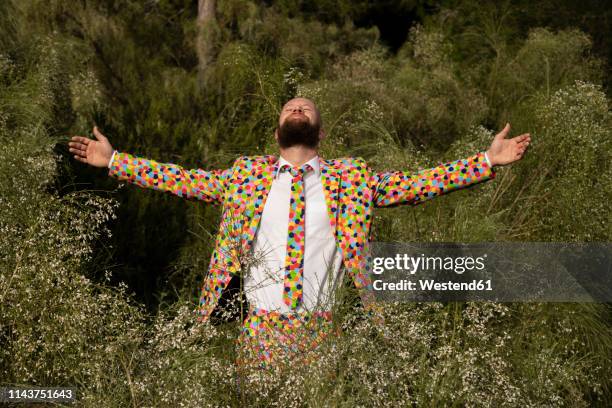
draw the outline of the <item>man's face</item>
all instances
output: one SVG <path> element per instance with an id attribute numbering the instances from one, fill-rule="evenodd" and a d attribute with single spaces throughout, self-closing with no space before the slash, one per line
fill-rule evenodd
<path id="1" fill-rule="evenodd" d="M 281 112 L 279 119 L 279 126 L 276 133 L 276 138 L 281 148 L 286 148 L 298 145 L 314 148 L 318 145 L 321 134 L 320 127 L 320 115 L 313 102 L 304 98 L 295 98 L 286 103 Z"/>

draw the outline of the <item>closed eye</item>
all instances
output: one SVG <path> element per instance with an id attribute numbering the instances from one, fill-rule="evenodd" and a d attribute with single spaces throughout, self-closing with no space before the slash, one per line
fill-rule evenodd
<path id="1" fill-rule="evenodd" d="M 309 108 L 305 107 L 306 108 L 301 108 L 302 111 L 310 111 L 313 109 Z M 289 112 L 294 110 L 296 108 L 286 108 L 285 111 Z"/>

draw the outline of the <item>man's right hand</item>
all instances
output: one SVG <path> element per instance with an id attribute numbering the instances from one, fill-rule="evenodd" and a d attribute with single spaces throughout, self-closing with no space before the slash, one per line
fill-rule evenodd
<path id="1" fill-rule="evenodd" d="M 72 141 L 68 143 L 70 147 L 69 151 L 74 154 L 75 159 L 84 163 L 97 167 L 108 167 L 113 151 L 114 151 L 107 138 L 98 130 L 97 126 L 94 126 L 93 133 L 97 140 L 90 139 L 85 137 L 77 136 L 72 137 Z"/>

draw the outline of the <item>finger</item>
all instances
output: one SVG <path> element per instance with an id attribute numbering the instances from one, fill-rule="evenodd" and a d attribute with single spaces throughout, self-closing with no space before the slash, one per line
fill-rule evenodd
<path id="1" fill-rule="evenodd" d="M 76 155 L 75 154 L 74 158 L 79 161 L 83 163 L 87 163 L 87 160 L 84 158 L 80 156 Z"/>
<path id="2" fill-rule="evenodd" d="M 521 148 L 525 147 L 529 145 L 529 141 L 525 140 L 521 142 L 519 142 L 515 145 L 518 147 L 522 147 Z"/>
<path id="3" fill-rule="evenodd" d="M 82 150 L 74 148 L 69 148 L 69 152 L 83 156 L 85 156 L 87 155 L 85 150 Z"/>
<path id="4" fill-rule="evenodd" d="M 84 144 L 75 142 L 71 142 L 70 141 L 69 146 L 80 150 L 87 150 L 87 146 Z"/>
<path id="5" fill-rule="evenodd" d="M 524 134 L 519 136 L 518 136 L 513 139 L 517 141 L 518 142 L 522 142 L 528 140 L 530 140 L 530 138 L 528 134 Z"/>
<path id="6" fill-rule="evenodd" d="M 72 148 L 71 149 L 70 147 L 69 152 L 75 154 L 75 155 L 79 155 L 81 157 L 87 157 L 87 155 L 86 151 Z"/>
<path id="7" fill-rule="evenodd" d="M 94 126 L 93 131 L 94 135 L 98 141 L 103 141 L 107 140 L 105 136 L 98 130 L 97 126 Z"/>
<path id="8" fill-rule="evenodd" d="M 73 136 L 72 139 L 75 142 L 80 142 L 86 145 L 89 144 L 90 140 L 91 139 L 79 136 Z"/>
<path id="9" fill-rule="evenodd" d="M 510 123 L 507 123 L 503 129 L 494 137 L 497 139 L 503 139 L 509 134 L 510 128 Z"/>

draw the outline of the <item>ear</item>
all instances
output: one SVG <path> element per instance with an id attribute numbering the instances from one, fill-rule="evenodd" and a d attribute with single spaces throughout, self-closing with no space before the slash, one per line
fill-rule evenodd
<path id="1" fill-rule="evenodd" d="M 319 142 L 323 140 L 326 136 L 326 133 L 324 129 L 322 127 L 319 131 Z"/>
<path id="2" fill-rule="evenodd" d="M 279 138 L 278 132 L 278 128 L 279 127 L 275 128 L 274 135 L 276 142 L 278 142 Z"/>

